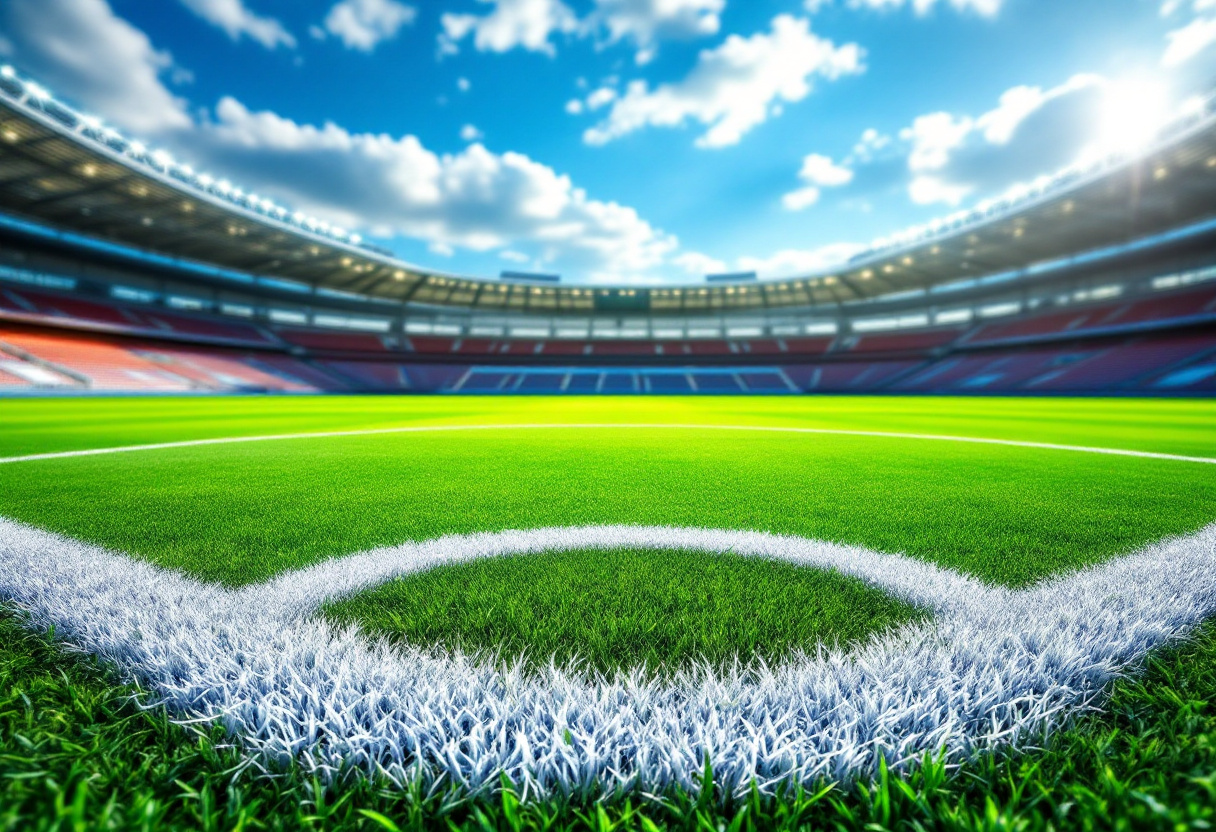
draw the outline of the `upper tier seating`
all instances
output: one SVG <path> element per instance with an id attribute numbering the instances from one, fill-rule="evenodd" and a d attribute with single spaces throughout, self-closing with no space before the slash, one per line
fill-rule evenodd
<path id="1" fill-rule="evenodd" d="M 835 341 L 835 337 L 798 337 L 783 339 L 789 353 L 804 356 L 821 355 L 827 352 Z"/>
<path id="2" fill-rule="evenodd" d="M 386 347 L 381 337 L 374 334 L 280 328 L 276 331 L 282 339 L 293 344 L 320 351 L 386 352 Z"/>
<path id="3" fill-rule="evenodd" d="M 962 334 L 962 329 L 953 328 L 951 329 L 867 335 L 859 337 L 850 352 L 861 353 L 920 352 L 948 345 Z"/>
<path id="4" fill-rule="evenodd" d="M 276 343 L 261 330 L 251 324 L 214 318 L 197 317 L 158 310 L 143 311 L 141 317 L 165 330 L 182 335 L 200 336 L 209 340 L 228 340 L 254 344 L 271 344 Z"/>

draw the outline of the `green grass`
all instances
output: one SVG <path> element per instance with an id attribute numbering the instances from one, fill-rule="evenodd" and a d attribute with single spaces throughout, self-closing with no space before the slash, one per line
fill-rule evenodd
<path id="1" fill-rule="evenodd" d="M 1017 586 L 1128 551 L 1166 535 L 1189 532 L 1216 518 L 1216 466 L 1044 450 L 882 438 L 721 431 L 580 429 L 555 431 L 515 430 L 368 436 L 209 446 L 0 465 L 0 513 L 153 560 L 210 580 L 240 585 L 353 550 L 452 533 L 597 523 L 661 524 L 765 530 L 869 546 L 880 551 L 905 552 L 998 583 Z"/>
<path id="2" fill-rule="evenodd" d="M 423 647 L 443 645 L 512 662 L 521 659 L 534 668 L 555 659 L 560 666 L 579 660 L 583 666 L 603 673 L 645 665 L 652 670 L 669 670 L 703 660 L 722 668 L 737 659 L 746 666 L 756 656 L 772 663 L 799 649 L 812 652 L 822 643 L 857 643 L 881 630 L 919 617 L 915 609 L 855 580 L 836 573 L 732 555 L 676 552 L 588 550 L 497 558 L 437 568 L 401 579 L 325 608 L 327 618 L 360 624 L 369 632 Z"/>
<path id="3" fill-rule="evenodd" d="M 266 778 L 240 768 L 240 756 L 219 732 L 200 734 L 169 724 L 161 712 L 138 709 L 129 688 L 116 686 L 92 660 L 63 652 L 43 637 L 25 632 L 12 616 L 0 614 L 0 830 L 7 832 L 85 832 L 89 830 L 425 830 L 640 830 L 868 830 L 1161 830 L 1206 829 L 1216 822 L 1216 625 L 1205 625 L 1189 643 L 1154 657 L 1145 675 L 1116 683 L 1105 713 L 1091 715 L 1053 737 L 1046 752 L 982 757 L 953 777 L 933 763 L 906 781 L 889 776 L 871 784 L 823 790 L 814 784 L 776 799 L 754 799 L 726 805 L 675 791 L 662 796 L 660 804 L 615 799 L 601 805 L 558 799 L 520 806 L 509 794 L 443 806 L 443 798 L 357 780 L 329 787 L 295 771 Z"/>
<path id="4" fill-rule="evenodd" d="M 881 438 L 687 430 L 512 430 L 467 433 L 423 433 L 223 445 L 0 465 L 0 514 L 96 542 L 213 581 L 237 586 L 355 550 L 450 533 L 588 523 L 641 523 L 771 530 L 903 552 L 1001 584 L 1020 587 L 1216 521 L 1216 466 L 1019 448 Z M 509 796 L 447 806 L 439 799 L 360 780 L 327 788 L 294 771 L 258 779 L 219 733 L 200 737 L 139 708 L 92 660 L 67 654 L 0 615 L 0 829 L 391 829 L 395 828 L 700 829 L 1178 829 L 1216 823 L 1216 623 L 1205 626 L 1192 643 L 1154 657 L 1147 675 L 1117 683 L 1109 709 L 1056 736 L 1047 752 L 982 758 L 952 777 L 933 764 L 911 779 L 797 794 L 724 806 L 671 792 L 661 804 L 561 802 L 518 807 Z M 905 618 L 912 611 L 833 574 L 727 557 L 619 552 L 529 556 L 435 570 L 360 596 L 331 610 L 370 629 L 421 644 L 450 643 L 539 659 L 578 655 L 602 670 L 642 660 L 668 666 L 700 655 L 718 662 L 733 654 L 859 639 Z M 777 425 L 976 436 L 1123 448 L 1216 457 L 1216 403 L 1195 401 L 842 398 L 572 399 L 283 398 L 0 400 L 0 456 L 208 437 L 445 424 L 611 422 Z M 782 605 L 811 614 L 783 618 Z"/>
<path id="5" fill-rule="evenodd" d="M 849 397 L 845 396 L 735 397 L 249 397 L 186 397 L 38 399 L 0 399 L 0 456 L 203 438 L 315 431 L 388 428 L 407 425 L 493 423 L 614 423 L 751 424 L 942 434 L 1087 445 L 1216 457 L 1216 400 L 929 397 Z"/>

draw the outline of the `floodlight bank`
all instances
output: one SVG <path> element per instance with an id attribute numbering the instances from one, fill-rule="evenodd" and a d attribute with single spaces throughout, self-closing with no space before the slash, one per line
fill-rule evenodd
<path id="1" fill-rule="evenodd" d="M 1184 634 L 1216 609 L 1216 523 L 1191 536 L 1162 541 L 1130 556 L 1019 592 L 996 588 L 919 560 L 795 537 L 752 532 L 620 526 L 563 528 L 453 536 L 354 554 L 236 591 L 204 583 L 125 556 L 0 517 L 0 596 L 29 612 L 31 622 L 116 665 L 182 720 L 216 722 L 238 737 L 252 760 L 273 765 L 293 760 L 324 777 L 352 769 L 402 782 L 418 777 L 479 790 L 496 787 L 504 773 L 529 797 L 622 788 L 653 794 L 673 785 L 696 790 L 707 759 L 722 790 L 739 793 L 754 781 L 767 793 L 783 782 L 867 775 L 884 759 L 899 771 L 942 749 L 953 763 L 982 750 L 1037 739 L 1067 714 L 1093 703 L 1109 680 L 1135 666 L 1146 652 Z M 838 570 L 934 612 L 934 621 L 903 627 L 854 650 L 791 655 L 781 666 L 685 670 L 666 682 L 637 670 L 601 677 L 555 666 L 531 675 L 520 666 L 494 667 L 470 658 L 371 642 L 354 627 L 335 627 L 314 614 L 319 604 L 437 564 L 531 552 L 620 547 L 722 551 Z"/>

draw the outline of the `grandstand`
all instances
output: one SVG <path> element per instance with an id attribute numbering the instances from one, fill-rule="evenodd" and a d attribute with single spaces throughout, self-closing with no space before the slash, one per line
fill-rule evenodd
<path id="1" fill-rule="evenodd" d="M 395 259 L 353 235 L 250 195 L 127 140 L 4 68 L 0 75 L 0 390 L 6 393 L 411 392 L 466 394 L 741 394 L 862 393 L 1216 395 L 1216 109 L 1211 105 L 1170 126 L 1150 149 L 1043 181 L 1007 199 L 883 241 L 833 272 L 769 281 L 742 274 L 696 286 L 587 287 L 517 274 L 504 281 L 443 274 Z"/>

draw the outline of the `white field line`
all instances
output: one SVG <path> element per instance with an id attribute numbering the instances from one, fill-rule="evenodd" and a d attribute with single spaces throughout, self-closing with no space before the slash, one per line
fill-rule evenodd
<path id="1" fill-rule="evenodd" d="M 737 792 L 754 780 L 767 792 L 783 782 L 871 773 L 883 757 L 899 770 L 943 749 L 954 763 L 979 751 L 1036 739 L 1066 715 L 1093 703 L 1108 681 L 1216 611 L 1216 525 L 1022 592 L 996 588 L 915 559 L 799 538 L 752 532 L 618 526 L 544 529 L 443 537 L 339 558 L 238 591 L 209 585 L 128 557 L 0 518 L 0 597 L 27 609 L 33 622 L 114 663 L 183 719 L 215 721 L 239 737 L 253 759 L 297 762 L 326 777 L 349 767 L 403 781 L 415 776 L 474 789 L 494 788 L 504 773 L 529 796 L 618 787 L 654 792 L 675 783 L 693 789 L 708 757 L 717 786 Z M 603 678 L 553 666 L 537 674 L 486 665 L 469 657 L 370 642 L 353 628 L 334 627 L 315 615 L 317 604 L 438 563 L 525 552 L 626 546 L 724 551 L 840 570 L 897 596 L 932 608 L 934 619 L 879 637 L 854 650 L 791 655 L 777 667 L 688 670 L 665 682 L 634 671 Z"/>
<path id="2" fill-rule="evenodd" d="M 601 423 L 545 424 L 521 424 L 449 425 L 417 426 L 356 430 L 225 437 L 23 455 L 0 458 L 0 464 L 144 451 L 239 443 L 397 434 L 466 431 L 601 429 L 640 430 L 696 430 L 783 433 L 869 437 L 952 442 L 1076 452 L 1209 464 L 1216 464 L 1216 458 L 1190 456 L 1125 449 L 963 436 L 896 432 L 774 426 L 697 424 Z"/>

